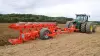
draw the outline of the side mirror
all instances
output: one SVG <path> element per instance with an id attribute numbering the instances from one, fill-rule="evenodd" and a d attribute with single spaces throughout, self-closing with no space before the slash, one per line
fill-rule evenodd
<path id="1" fill-rule="evenodd" d="M 90 16 L 91 15 L 87 16 L 90 17 Z"/>

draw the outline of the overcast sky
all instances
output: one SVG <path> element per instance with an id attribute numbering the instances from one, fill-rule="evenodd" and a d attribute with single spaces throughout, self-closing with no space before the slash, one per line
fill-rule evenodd
<path id="1" fill-rule="evenodd" d="M 99 21 L 100 21 L 100 0 L 0 0 L 0 13 L 5 13 L 3 14 L 12 13 L 23 13 L 21 14 L 25 13 L 28 14 L 26 13 L 31 14 L 37 14 L 41 15 L 54 16 L 54 17 L 59 16 L 70 17 L 75 18 L 75 14 L 79 14 L 78 13 L 80 14 L 85 13 L 91 16 L 89 20 L 90 20 L 94 21 L 92 20 Z"/>

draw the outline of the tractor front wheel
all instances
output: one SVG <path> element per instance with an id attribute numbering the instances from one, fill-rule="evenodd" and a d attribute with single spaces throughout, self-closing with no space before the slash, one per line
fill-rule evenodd
<path id="1" fill-rule="evenodd" d="M 93 25 L 93 33 L 97 32 L 96 31 L 96 25 Z"/>

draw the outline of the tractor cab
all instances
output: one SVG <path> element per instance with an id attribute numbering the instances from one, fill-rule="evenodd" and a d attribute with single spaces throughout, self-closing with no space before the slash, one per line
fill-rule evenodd
<path id="1" fill-rule="evenodd" d="M 87 22 L 89 17 L 91 17 L 85 14 L 76 14 L 76 18 L 75 21 L 81 23 Z"/>

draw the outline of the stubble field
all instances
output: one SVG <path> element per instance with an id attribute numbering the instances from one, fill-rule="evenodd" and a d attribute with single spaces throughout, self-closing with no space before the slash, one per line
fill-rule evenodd
<path id="1" fill-rule="evenodd" d="M 9 24 L 7 23 L 0 23 L 0 45 L 4 45 L 5 46 L 0 46 L 0 56 L 100 56 L 100 26 L 97 27 L 96 32 L 97 33 L 90 34 L 82 33 L 76 32 L 78 33 L 65 34 L 61 34 L 56 36 L 52 39 L 46 40 L 42 40 L 38 39 L 29 41 L 22 44 L 14 45 L 10 45 L 7 40 L 10 38 L 15 38 L 19 35 L 18 32 L 18 31 L 10 29 L 8 27 Z M 59 24 L 58 26 L 63 28 L 64 26 L 65 28 L 65 24 Z"/>

